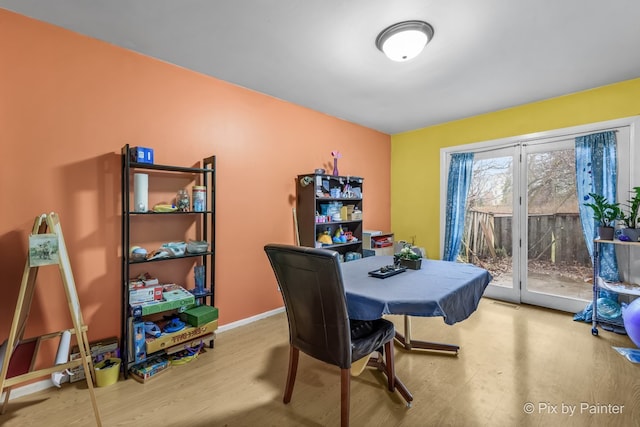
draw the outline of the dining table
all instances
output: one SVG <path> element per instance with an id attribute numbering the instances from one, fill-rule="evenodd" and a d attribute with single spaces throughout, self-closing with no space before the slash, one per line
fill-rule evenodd
<path id="1" fill-rule="evenodd" d="M 396 340 L 409 350 L 420 349 L 458 352 L 460 347 L 456 345 L 431 342 L 411 339 L 411 316 L 443 317 L 444 322 L 449 325 L 465 320 L 476 310 L 486 288 L 492 279 L 491 274 L 486 270 L 472 264 L 428 259 L 423 258 L 419 269 L 394 269 L 394 256 L 371 256 L 343 263 L 341 267 L 349 317 L 353 319 L 366 320 L 374 320 L 386 315 L 404 315 L 404 334 L 396 331 Z M 378 277 L 381 270 L 387 269 L 397 273 L 384 278 Z"/>

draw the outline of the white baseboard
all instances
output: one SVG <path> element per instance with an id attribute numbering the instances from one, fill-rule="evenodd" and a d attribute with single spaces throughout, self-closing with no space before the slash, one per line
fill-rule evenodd
<path id="1" fill-rule="evenodd" d="M 12 388 L 9 401 L 24 396 L 51 388 L 55 386 L 49 378 L 41 381 L 35 382 L 24 386 Z M 222 326 L 217 329 L 216 333 L 220 333 L 261 320 L 280 313 L 284 311 L 284 307 L 279 308 L 263 313 Z M 0 401 L 4 400 L 5 393 L 0 394 Z"/>
<path id="2" fill-rule="evenodd" d="M 46 379 L 37 382 L 31 383 L 27 385 L 19 387 L 14 388 L 11 390 L 10 397 L 9 401 L 21 397 L 51 388 L 55 387 L 53 383 L 50 379 Z M 0 395 L 0 401 L 4 401 L 6 392 Z"/>
<path id="3" fill-rule="evenodd" d="M 256 315 L 251 317 L 227 324 L 218 328 L 217 332 L 222 332 L 233 329 L 237 327 L 243 326 L 268 317 L 284 312 L 285 308 L 281 306 L 280 308 Z"/>

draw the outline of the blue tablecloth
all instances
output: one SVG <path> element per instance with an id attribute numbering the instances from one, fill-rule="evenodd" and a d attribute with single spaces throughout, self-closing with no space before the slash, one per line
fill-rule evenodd
<path id="1" fill-rule="evenodd" d="M 369 276 L 368 272 L 393 263 L 393 256 L 373 256 L 341 264 L 343 278 L 349 314 L 350 318 L 364 320 L 374 320 L 386 314 L 393 314 L 417 316 L 443 316 L 445 323 L 452 325 L 469 317 L 476 309 L 484 291 L 492 278 L 489 272 L 474 265 L 444 261 L 423 259 L 421 270 L 409 270 L 391 277 L 380 279 Z"/>

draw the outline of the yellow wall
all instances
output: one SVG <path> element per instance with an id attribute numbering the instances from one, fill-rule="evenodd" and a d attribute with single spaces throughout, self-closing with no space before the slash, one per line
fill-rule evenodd
<path id="1" fill-rule="evenodd" d="M 391 167 L 391 220 L 396 239 L 410 240 L 415 235 L 417 245 L 425 247 L 430 258 L 439 258 L 440 190 L 440 148 L 521 135 L 636 115 L 640 114 L 640 78 L 603 87 L 446 123 L 392 136 Z"/>

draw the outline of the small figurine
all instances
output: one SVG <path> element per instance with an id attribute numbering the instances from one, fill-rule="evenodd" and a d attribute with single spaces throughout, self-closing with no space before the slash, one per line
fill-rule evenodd
<path id="1" fill-rule="evenodd" d="M 334 235 L 333 240 L 334 243 L 345 243 L 347 242 L 347 238 L 341 226 L 338 226 Z"/>
<path id="2" fill-rule="evenodd" d="M 328 228 L 325 232 L 321 233 L 319 233 L 317 237 L 317 241 L 322 244 L 331 245 L 332 241 L 331 237 L 329 233 L 329 229 Z"/>

